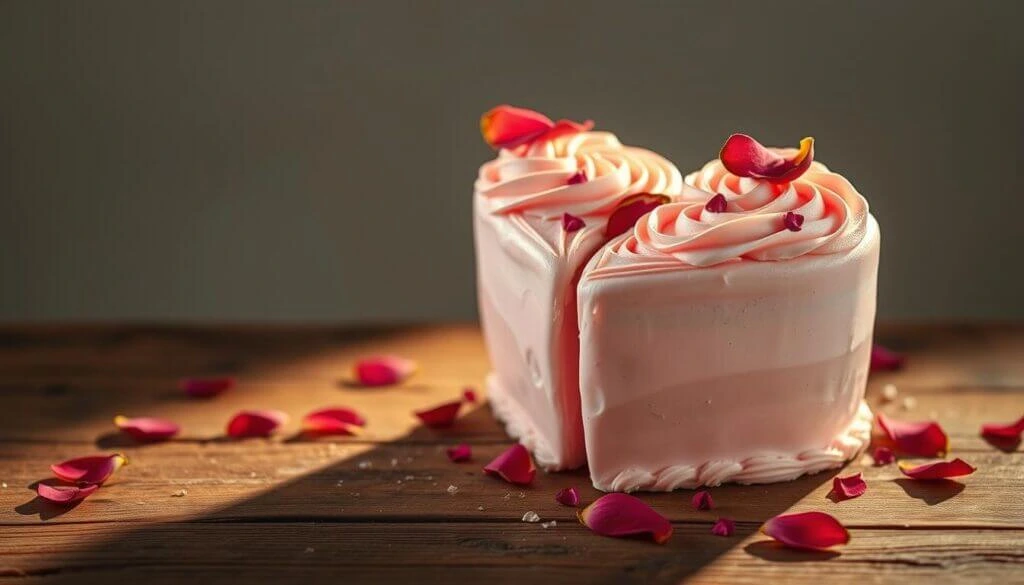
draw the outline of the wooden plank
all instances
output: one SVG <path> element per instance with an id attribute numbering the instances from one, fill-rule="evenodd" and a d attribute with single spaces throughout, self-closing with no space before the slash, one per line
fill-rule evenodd
<path id="1" fill-rule="evenodd" d="M 119 527 L 99 536 L 92 525 L 72 525 L 6 529 L 0 533 L 1 564 L 8 575 L 37 576 L 42 584 L 70 581 L 78 583 L 122 582 L 179 583 L 195 577 L 205 582 L 271 583 L 280 581 L 449 583 L 469 578 L 501 583 L 522 583 L 524 579 L 541 579 L 546 583 L 795 583 L 820 583 L 825 574 L 864 584 L 902 580 L 937 582 L 1016 583 L 1024 567 L 1024 530 L 852 530 L 851 543 L 832 552 L 799 552 L 779 548 L 756 532 L 756 525 L 739 525 L 736 536 L 725 538 L 709 535 L 709 525 L 677 525 L 673 537 L 664 547 L 640 540 L 604 538 L 594 535 L 572 520 L 549 528 L 527 523 L 328 523 L 193 523 Z"/>

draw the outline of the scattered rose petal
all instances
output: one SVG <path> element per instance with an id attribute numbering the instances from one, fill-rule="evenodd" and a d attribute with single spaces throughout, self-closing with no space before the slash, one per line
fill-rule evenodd
<path id="1" fill-rule="evenodd" d="M 571 176 L 567 181 L 567 184 L 570 185 L 580 184 L 588 182 L 588 178 L 586 174 L 583 170 L 579 170 Z"/>
<path id="2" fill-rule="evenodd" d="M 892 419 L 878 412 L 877 419 L 879 425 L 889 439 L 893 441 L 898 450 L 907 454 L 928 457 L 941 456 L 949 451 L 949 441 L 948 437 L 941 427 L 935 421 L 913 422 L 908 422 Z"/>
<path id="3" fill-rule="evenodd" d="M 580 522 L 596 533 L 604 536 L 619 537 L 639 535 L 650 535 L 656 543 L 663 544 L 669 539 L 673 531 L 671 523 L 641 500 L 633 496 L 620 493 L 611 493 L 603 496 L 577 513 Z"/>
<path id="4" fill-rule="evenodd" d="M 708 212 L 717 213 L 721 213 L 726 211 L 728 204 L 724 194 L 717 194 L 706 203 L 705 208 Z"/>
<path id="5" fill-rule="evenodd" d="M 459 462 L 465 462 L 470 460 L 472 456 L 471 446 L 467 444 L 460 444 L 446 449 L 446 453 L 450 461 L 458 463 Z"/>
<path id="6" fill-rule="evenodd" d="M 263 437 L 270 436 L 279 427 L 287 422 L 288 416 L 285 412 L 274 410 L 251 410 L 238 412 L 229 422 L 227 428 L 227 435 L 232 438 Z"/>
<path id="7" fill-rule="evenodd" d="M 1019 440 L 1024 432 L 1024 416 L 1023 416 L 1015 422 L 1006 424 L 992 423 L 984 424 L 981 428 L 981 436 L 991 438 L 1006 440 Z"/>
<path id="8" fill-rule="evenodd" d="M 580 218 L 565 212 L 562 217 L 562 225 L 565 232 L 570 233 L 577 231 L 585 227 L 585 222 Z"/>
<path id="9" fill-rule="evenodd" d="M 229 377 L 211 377 L 207 378 L 184 378 L 179 381 L 179 388 L 191 397 L 200 398 L 207 398 L 216 396 L 234 387 L 236 382 L 235 378 Z"/>
<path id="10" fill-rule="evenodd" d="M 845 477 L 838 477 L 833 478 L 833 487 L 830 495 L 839 500 L 843 500 L 855 498 L 862 495 L 866 492 L 867 486 L 866 482 L 863 480 L 862 473 L 859 472 L 853 475 Z"/>
<path id="11" fill-rule="evenodd" d="M 915 465 L 905 462 L 899 464 L 900 470 L 903 474 L 913 479 L 922 480 L 936 480 L 964 476 L 971 474 L 977 469 L 959 458 L 949 461 L 938 461 L 919 465 Z"/>
<path id="12" fill-rule="evenodd" d="M 822 549 L 849 542 L 849 532 L 834 518 L 824 512 L 809 512 L 776 516 L 768 521 L 761 529 L 764 534 L 789 547 L 801 549 Z"/>
<path id="13" fill-rule="evenodd" d="M 500 105 L 485 113 L 481 118 L 480 127 L 485 141 L 494 148 L 513 148 L 536 140 L 551 139 L 561 135 L 589 130 L 594 124 L 589 120 L 579 124 L 568 120 L 561 120 L 556 123 L 542 114 L 532 110 L 505 105 Z"/>
<path id="14" fill-rule="evenodd" d="M 883 466 L 895 462 L 895 454 L 889 447 L 879 446 L 874 449 L 872 456 L 875 466 Z"/>
<path id="15" fill-rule="evenodd" d="M 794 181 L 807 171 L 814 157 L 814 139 L 810 137 L 801 140 L 799 149 L 794 153 L 790 151 L 785 153 L 765 147 L 747 134 L 733 134 L 727 140 L 720 153 L 720 160 L 727 170 L 735 176 L 767 180 L 774 183 L 784 183 Z"/>
<path id="16" fill-rule="evenodd" d="M 462 406 L 463 401 L 461 400 L 444 403 L 438 406 L 427 409 L 415 411 L 414 414 L 427 426 L 433 428 L 447 428 L 453 425 Z"/>
<path id="17" fill-rule="evenodd" d="M 354 373 L 356 380 L 363 386 L 371 387 L 393 385 L 401 383 L 416 371 L 417 365 L 415 361 L 392 355 L 381 355 L 364 358 L 358 361 L 355 366 Z"/>
<path id="18" fill-rule="evenodd" d="M 718 519 L 712 527 L 711 532 L 714 535 L 726 537 L 734 535 L 735 529 L 735 524 L 733 520 L 724 517 Z"/>
<path id="19" fill-rule="evenodd" d="M 80 484 L 94 484 L 98 485 L 103 483 L 120 468 L 127 463 L 127 459 L 121 452 L 108 455 L 96 455 L 72 459 L 57 464 L 51 465 L 51 469 L 55 476 L 66 482 Z"/>
<path id="20" fill-rule="evenodd" d="M 314 411 L 306 415 L 302 421 L 302 432 L 312 435 L 356 435 L 361 433 L 366 423 L 365 418 L 353 409 L 342 407 L 332 407 Z"/>
<path id="21" fill-rule="evenodd" d="M 528 451 L 523 445 L 516 443 L 489 463 L 483 468 L 484 472 L 501 478 L 510 483 L 518 485 L 528 485 L 534 480 L 536 469 L 533 461 Z"/>
<path id="22" fill-rule="evenodd" d="M 114 418 L 115 425 L 123 432 L 140 442 L 152 442 L 166 440 L 176 435 L 180 430 L 180 426 L 171 421 L 156 418 L 146 417 L 129 418 L 119 415 Z"/>
<path id="23" fill-rule="evenodd" d="M 784 216 L 783 221 L 785 228 L 790 231 L 797 232 L 801 231 L 804 220 L 804 216 L 798 213 L 792 212 L 787 212 Z"/>
<path id="24" fill-rule="evenodd" d="M 478 396 L 475 390 L 470 387 L 466 387 L 463 391 L 463 398 L 465 402 L 470 403 L 476 403 L 478 400 Z"/>
<path id="25" fill-rule="evenodd" d="M 90 484 L 79 486 L 72 486 L 50 485 L 40 483 L 36 485 L 36 490 L 39 497 L 52 503 L 63 505 L 68 505 L 82 500 L 89 496 L 99 489 L 99 485 L 95 484 Z"/>
<path id="26" fill-rule="evenodd" d="M 610 215 L 604 233 L 605 237 L 610 238 L 617 236 L 632 228 L 641 217 L 660 205 L 669 202 L 669 196 L 641 193 L 626 198 L 621 201 Z"/>
<path id="27" fill-rule="evenodd" d="M 870 371 L 893 371 L 901 369 L 904 365 L 905 361 L 905 356 L 874 342 L 871 352 L 870 365 Z"/>
<path id="28" fill-rule="evenodd" d="M 706 490 L 699 490 L 692 496 L 691 503 L 692 507 L 696 510 L 710 510 L 715 506 L 710 492 Z"/>
<path id="29" fill-rule="evenodd" d="M 560 489 L 555 495 L 555 500 L 562 505 L 572 507 L 578 507 L 581 500 L 578 490 L 574 487 Z"/>

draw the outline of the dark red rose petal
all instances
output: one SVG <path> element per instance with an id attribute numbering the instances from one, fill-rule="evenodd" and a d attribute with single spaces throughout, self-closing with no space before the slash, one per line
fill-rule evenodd
<path id="1" fill-rule="evenodd" d="M 578 507 L 581 500 L 578 490 L 574 487 L 560 489 L 555 495 L 555 500 L 562 505 L 572 507 Z"/>
<path id="2" fill-rule="evenodd" d="M 229 422 L 226 431 L 227 435 L 232 438 L 267 437 L 274 433 L 279 427 L 287 422 L 288 416 L 285 412 L 274 410 L 251 410 L 238 412 Z"/>
<path id="3" fill-rule="evenodd" d="M 872 347 L 870 363 L 870 371 L 893 371 L 901 369 L 905 363 L 905 356 L 879 344 L 875 343 Z"/>
<path id="4" fill-rule="evenodd" d="M 801 140 L 799 149 L 794 153 L 785 155 L 775 150 L 765 147 L 748 135 L 742 134 L 734 134 L 727 140 L 720 153 L 720 160 L 727 170 L 734 175 L 766 180 L 775 183 L 784 183 L 794 181 L 810 168 L 814 156 L 814 139 L 809 137 Z"/>
<path id="5" fill-rule="evenodd" d="M 605 229 L 605 237 L 612 238 L 621 234 L 632 228 L 641 217 L 660 205 L 669 202 L 669 196 L 641 193 L 623 199 L 611 214 Z"/>
<path id="6" fill-rule="evenodd" d="M 36 487 L 38 496 L 43 499 L 55 504 L 62 505 L 68 505 L 82 500 L 91 495 L 98 490 L 99 485 L 95 484 L 90 484 L 79 486 L 72 486 L 50 485 L 39 483 Z"/>
<path id="7" fill-rule="evenodd" d="M 672 536 L 673 528 L 669 521 L 638 498 L 623 493 L 611 493 L 603 496 L 585 508 L 577 512 L 580 522 L 596 533 L 604 536 L 617 537 L 648 535 L 658 544 L 663 544 Z"/>
<path id="8" fill-rule="evenodd" d="M 573 185 L 580 184 L 588 182 L 588 178 L 586 174 L 583 170 L 579 170 L 571 176 L 567 181 L 567 185 Z"/>
<path id="9" fill-rule="evenodd" d="M 536 469 L 529 453 L 523 445 L 516 443 L 489 463 L 483 469 L 485 473 L 501 478 L 510 483 L 518 485 L 528 485 L 534 480 Z"/>
<path id="10" fill-rule="evenodd" d="M 428 409 L 413 412 L 426 426 L 433 428 L 447 428 L 453 425 L 463 404 L 462 400 L 448 402 Z"/>
<path id="11" fill-rule="evenodd" d="M 563 228 L 568 234 L 579 230 L 585 227 L 585 222 L 580 218 L 565 212 L 562 218 L 562 224 Z"/>
<path id="12" fill-rule="evenodd" d="M 450 461 L 458 463 L 469 461 L 472 456 L 471 446 L 467 444 L 460 444 L 446 449 L 446 453 Z"/>
<path id="13" fill-rule="evenodd" d="M 184 378 L 179 381 L 179 388 L 191 397 L 200 398 L 207 398 L 216 396 L 234 387 L 236 380 L 231 377 L 212 377 L 210 378 Z"/>
<path id="14" fill-rule="evenodd" d="M 804 220 L 804 216 L 794 212 L 787 212 L 784 216 L 783 221 L 785 228 L 790 231 L 797 232 L 801 231 Z"/>
<path id="15" fill-rule="evenodd" d="M 714 535 L 726 537 L 734 535 L 735 529 L 735 524 L 733 520 L 724 517 L 718 519 L 712 527 L 711 532 Z"/>
<path id="16" fill-rule="evenodd" d="M 715 506 L 710 492 L 706 490 L 699 490 L 691 497 L 691 505 L 696 510 L 711 510 Z"/>
<path id="17" fill-rule="evenodd" d="M 717 194 L 706 203 L 705 208 L 708 212 L 717 213 L 721 213 L 727 211 L 728 202 L 723 194 Z"/>
<path id="18" fill-rule="evenodd" d="M 949 439 L 943 429 L 935 421 L 909 422 L 892 419 L 879 412 L 877 418 L 879 426 L 890 440 L 894 443 L 898 451 L 911 455 L 926 457 L 942 456 L 949 451 Z"/>
<path id="19" fill-rule="evenodd" d="M 1023 416 L 1015 422 L 1006 424 L 992 423 L 984 424 L 981 429 L 981 435 L 984 437 L 1006 440 L 1019 440 L 1024 432 L 1024 416 Z"/>
<path id="20" fill-rule="evenodd" d="M 959 458 L 949 461 L 940 461 L 917 465 L 901 462 L 899 466 L 902 473 L 910 478 L 918 480 L 937 480 L 965 476 L 971 474 L 977 469 Z"/>
<path id="21" fill-rule="evenodd" d="M 827 548 L 849 542 L 849 533 L 837 519 L 823 512 L 807 512 L 802 513 L 776 516 L 768 521 L 762 528 L 762 532 L 788 547 L 814 550 Z"/>
<path id="22" fill-rule="evenodd" d="M 858 473 L 845 477 L 835 477 L 833 480 L 833 487 L 831 495 L 838 500 L 852 499 L 861 496 L 866 492 L 867 486 L 866 482 L 863 480 L 862 473 Z"/>
<path id="23" fill-rule="evenodd" d="M 401 383 L 416 371 L 417 365 L 415 361 L 392 355 L 381 355 L 360 359 L 354 367 L 354 375 L 359 384 L 370 387 L 393 385 Z"/>
<path id="24" fill-rule="evenodd" d="M 874 461 L 875 466 L 884 466 L 892 463 L 896 461 L 895 455 L 891 449 L 887 447 L 881 446 L 875 448 L 872 456 Z"/>
<path id="25" fill-rule="evenodd" d="M 463 397 L 464 401 L 471 404 L 476 403 L 478 399 L 478 395 L 474 389 L 470 387 L 463 388 Z"/>

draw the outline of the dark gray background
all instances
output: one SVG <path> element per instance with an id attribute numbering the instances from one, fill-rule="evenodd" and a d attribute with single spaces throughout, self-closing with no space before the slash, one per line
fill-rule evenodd
<path id="1" fill-rule="evenodd" d="M 355 320 L 471 318 L 475 316 L 470 213 L 471 186 L 478 165 L 492 155 L 478 136 L 480 112 L 501 101 L 537 108 L 555 117 L 592 118 L 627 141 L 660 150 L 685 172 L 713 157 L 729 132 L 746 131 L 768 143 L 791 144 L 807 133 L 816 136 L 818 158 L 848 176 L 868 198 L 883 228 L 880 316 L 1024 318 L 1024 182 L 1020 166 L 1024 152 L 1021 2 L 625 2 L 290 2 L 205 0 L 196 2 L 0 2 L 0 320 L 79 319 Z"/>

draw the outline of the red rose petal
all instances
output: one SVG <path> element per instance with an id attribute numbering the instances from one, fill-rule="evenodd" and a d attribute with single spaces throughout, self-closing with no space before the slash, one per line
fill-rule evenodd
<path id="1" fill-rule="evenodd" d="M 560 489 L 555 495 L 555 500 L 562 505 L 572 507 L 578 507 L 581 500 L 578 490 L 574 487 Z"/>
<path id="2" fill-rule="evenodd" d="M 735 524 L 733 520 L 724 517 L 718 519 L 712 527 L 711 532 L 714 535 L 726 537 L 734 535 L 735 529 Z"/>
<path id="3" fill-rule="evenodd" d="M 895 455 L 891 449 L 887 447 L 881 446 L 875 448 L 872 457 L 873 457 L 875 466 L 884 466 L 892 463 L 896 461 Z"/>
<path id="4" fill-rule="evenodd" d="M 769 520 L 761 529 L 764 534 L 789 547 L 800 549 L 824 549 L 836 545 L 849 543 L 849 532 L 833 517 L 825 513 L 817 511 L 777 516 Z"/>
<path id="5" fill-rule="evenodd" d="M 862 473 L 858 473 L 845 477 L 835 477 L 833 480 L 833 486 L 831 494 L 838 500 L 852 499 L 861 496 L 866 492 L 867 484 L 863 479 Z"/>
<path id="6" fill-rule="evenodd" d="M 184 378 L 179 381 L 179 388 L 189 396 L 197 398 L 207 398 L 216 396 L 234 387 L 236 380 L 231 377 L 212 377 L 210 378 Z"/>
<path id="7" fill-rule="evenodd" d="M 565 212 L 562 218 L 562 225 L 564 230 L 569 234 L 585 227 L 585 222 L 580 218 Z"/>
<path id="8" fill-rule="evenodd" d="M 463 401 L 461 400 L 444 403 L 438 406 L 423 410 L 415 411 L 414 414 L 427 426 L 433 428 L 446 428 L 453 425 L 462 406 Z"/>
<path id="9" fill-rule="evenodd" d="M 122 431 L 138 441 L 145 442 L 152 442 L 166 440 L 174 436 L 180 431 L 180 427 L 174 422 L 162 419 L 147 417 L 130 418 L 119 415 L 114 418 L 114 424 Z"/>
<path id="10" fill-rule="evenodd" d="M 1007 440 L 1019 440 L 1024 432 L 1024 416 L 1023 416 L 1015 422 L 1006 424 L 990 423 L 984 424 L 981 429 L 981 436 L 991 438 Z"/>
<path id="11" fill-rule="evenodd" d="M 471 404 L 476 403 L 478 399 L 478 395 L 474 389 L 470 387 L 466 387 L 463 391 L 463 397 L 464 401 Z"/>
<path id="12" fill-rule="evenodd" d="M 460 444 L 446 449 L 446 453 L 450 461 L 458 463 L 462 462 L 466 462 L 470 460 L 472 456 L 471 446 L 467 444 Z"/>
<path id="13" fill-rule="evenodd" d="M 872 345 L 870 364 L 870 371 L 893 371 L 901 369 L 904 365 L 906 357 L 901 354 L 876 343 Z"/>
<path id="14" fill-rule="evenodd" d="M 690 503 L 695 510 L 710 510 L 715 506 L 710 492 L 706 490 L 699 490 L 693 496 Z"/>
<path id="15" fill-rule="evenodd" d="M 489 463 L 483 469 L 485 473 L 501 478 L 510 483 L 518 485 L 528 485 L 534 480 L 536 469 L 528 451 L 523 445 L 516 443 Z"/>
<path id="16" fill-rule="evenodd" d="M 94 493 L 100 486 L 96 484 L 89 484 L 81 486 L 71 486 L 49 485 L 41 483 L 36 485 L 36 490 L 39 497 L 52 503 L 63 505 L 68 505 L 82 500 Z"/>
<path id="17" fill-rule="evenodd" d="M 804 216 L 794 212 L 787 212 L 784 216 L 783 221 L 785 228 L 790 231 L 797 232 L 801 231 L 804 220 Z"/>
<path id="18" fill-rule="evenodd" d="M 656 543 L 663 544 L 669 539 L 673 531 L 671 523 L 641 500 L 633 496 L 620 493 L 611 493 L 603 496 L 577 513 L 580 522 L 596 533 L 604 536 L 619 537 L 641 535 L 650 535 Z"/>
<path id="19" fill-rule="evenodd" d="M 964 476 L 971 474 L 977 469 L 959 458 L 949 461 L 940 461 L 917 465 L 901 462 L 899 466 L 902 473 L 910 478 L 918 480 L 936 480 Z"/>
<path id="20" fill-rule="evenodd" d="M 641 193 L 623 199 L 611 214 L 604 232 L 605 237 L 612 238 L 621 234 L 632 228 L 639 219 L 659 205 L 669 202 L 669 196 Z"/>
<path id="21" fill-rule="evenodd" d="M 288 416 L 285 412 L 274 410 L 251 410 L 238 412 L 229 422 L 227 428 L 227 435 L 232 438 L 267 437 L 274 433 L 279 427 L 287 422 Z"/>
<path id="22" fill-rule="evenodd" d="M 765 147 L 748 135 L 742 134 L 733 134 L 726 142 L 720 153 L 720 160 L 727 170 L 736 176 L 767 180 L 774 183 L 782 183 L 794 181 L 807 171 L 814 157 L 814 139 L 810 137 L 800 140 L 800 146 L 796 153 L 784 155 L 777 151 Z"/>
<path id="23" fill-rule="evenodd" d="M 721 213 L 727 211 L 728 202 L 723 194 L 717 194 L 706 203 L 705 208 L 708 212 L 717 213 Z"/>
<path id="24" fill-rule="evenodd" d="M 589 180 L 586 174 L 583 170 L 579 170 L 571 176 L 567 181 L 567 185 L 572 185 L 585 183 Z"/>
<path id="25" fill-rule="evenodd" d="M 416 371 L 417 365 L 415 361 L 397 356 L 386 355 L 363 358 L 357 362 L 354 369 L 354 375 L 359 384 L 371 387 L 391 385 L 401 383 Z"/>
<path id="26" fill-rule="evenodd" d="M 120 468 L 127 463 L 127 458 L 121 453 L 89 456 L 72 459 L 57 464 L 51 465 L 51 469 L 55 476 L 66 482 L 80 484 L 93 484 L 98 485 L 103 483 Z"/>
<path id="27" fill-rule="evenodd" d="M 567 120 L 560 120 L 556 123 L 543 114 L 532 110 L 505 105 L 500 105 L 487 112 L 481 117 L 480 128 L 485 141 L 494 148 L 513 148 L 537 140 L 550 140 L 562 135 L 589 130 L 594 124 L 590 121 L 578 123 Z"/>
<path id="28" fill-rule="evenodd" d="M 334 407 L 313 411 L 305 416 L 302 421 L 302 429 L 304 433 L 319 435 L 356 435 L 362 432 L 361 427 L 365 426 L 366 420 L 357 412 L 351 408 L 339 407 Z"/>
<path id="29" fill-rule="evenodd" d="M 880 427 L 889 439 L 893 441 L 898 450 L 907 454 L 928 457 L 941 456 L 949 451 L 949 441 L 948 437 L 941 427 L 935 421 L 908 422 L 892 419 L 879 412 L 876 418 Z"/>
<path id="30" fill-rule="evenodd" d="M 573 134 L 588 131 L 593 128 L 594 124 L 592 120 L 587 120 L 581 123 L 563 119 L 556 122 L 553 128 L 552 128 L 534 140 L 553 140 L 561 136 Z"/>

